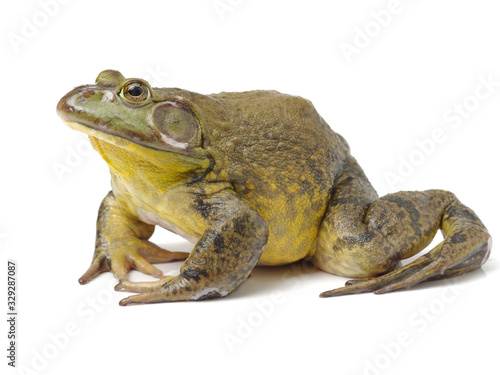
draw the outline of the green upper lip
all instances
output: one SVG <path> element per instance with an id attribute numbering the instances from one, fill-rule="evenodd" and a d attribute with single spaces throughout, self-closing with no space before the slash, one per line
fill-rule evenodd
<path id="1" fill-rule="evenodd" d="M 76 122 L 81 123 L 81 118 L 74 115 L 82 112 L 81 110 L 77 110 L 74 106 L 69 104 L 68 101 L 75 98 L 78 94 L 79 96 L 83 90 L 91 88 L 88 86 L 80 86 L 77 87 L 61 98 L 57 106 L 57 113 L 63 120 L 68 121 L 72 121 Z"/>

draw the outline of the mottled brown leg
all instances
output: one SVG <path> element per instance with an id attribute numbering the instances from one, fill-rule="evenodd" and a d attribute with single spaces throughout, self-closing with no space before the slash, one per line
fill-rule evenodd
<path id="1" fill-rule="evenodd" d="M 423 192 L 400 192 L 377 199 L 376 194 L 358 165 L 352 162 L 339 177 L 333 199 L 320 232 L 318 251 L 313 260 L 318 267 L 328 272 L 347 276 L 362 277 L 380 276 L 365 280 L 348 281 L 344 287 L 322 293 L 321 297 L 327 297 L 366 292 L 384 293 L 413 286 L 422 282 L 461 275 L 478 268 L 487 260 L 491 247 L 491 239 L 485 227 L 473 211 L 461 203 L 452 193 L 439 190 L 431 190 Z M 399 260 L 408 258 L 425 248 L 431 242 L 438 228 L 443 231 L 445 239 L 435 248 L 403 267 L 391 270 Z"/>

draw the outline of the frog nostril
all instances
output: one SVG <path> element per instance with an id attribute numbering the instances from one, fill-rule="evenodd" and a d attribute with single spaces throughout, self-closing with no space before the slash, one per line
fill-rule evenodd
<path id="1" fill-rule="evenodd" d="M 94 90 L 93 90 L 86 89 L 82 91 L 81 94 L 84 98 L 90 98 L 95 93 Z"/>

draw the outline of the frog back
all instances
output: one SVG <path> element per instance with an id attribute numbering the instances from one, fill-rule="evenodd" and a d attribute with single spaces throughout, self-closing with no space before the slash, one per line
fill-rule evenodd
<path id="1" fill-rule="evenodd" d="M 285 264 L 312 255 L 315 250 L 315 239 L 331 193 L 336 168 L 349 153 L 348 146 L 342 138 L 336 135 L 315 109 L 311 102 L 300 97 L 282 94 L 275 91 L 253 91 L 238 93 L 222 93 L 210 96 L 219 103 L 218 123 L 207 123 L 209 148 L 215 162 L 213 170 L 206 178 L 217 180 L 226 180 L 232 183 L 234 189 L 252 204 L 266 221 L 270 229 L 269 241 L 260 260 L 260 264 Z"/>

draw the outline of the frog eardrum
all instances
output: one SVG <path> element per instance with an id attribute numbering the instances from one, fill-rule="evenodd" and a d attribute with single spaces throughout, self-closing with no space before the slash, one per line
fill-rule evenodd
<path id="1" fill-rule="evenodd" d="M 154 108 L 152 116 L 154 124 L 162 134 L 181 144 L 187 144 L 195 138 L 198 132 L 198 124 L 196 119 L 189 109 L 178 103 L 174 102 L 166 102 Z"/>

